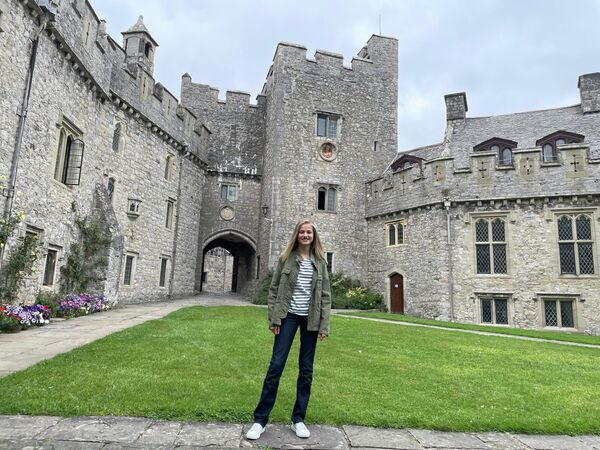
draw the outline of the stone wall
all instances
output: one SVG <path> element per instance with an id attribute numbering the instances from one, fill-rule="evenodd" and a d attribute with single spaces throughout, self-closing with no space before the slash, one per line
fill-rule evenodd
<path id="1" fill-rule="evenodd" d="M 70 245 L 79 238 L 75 221 L 92 215 L 98 184 L 107 188 L 110 179 L 115 190 L 104 208 L 116 221 L 101 220 L 115 238 L 109 253 L 106 294 L 126 302 L 151 300 L 193 293 L 198 241 L 198 222 L 205 165 L 199 157 L 206 156 L 202 125 L 167 92 L 158 90 L 156 95 L 147 95 L 154 83 L 152 79 L 124 74 L 121 64 L 124 53 L 118 45 L 101 33 L 103 26 L 87 2 L 63 2 L 56 22 L 50 25 L 40 38 L 14 199 L 14 211 L 25 211 L 24 229 L 39 233 L 43 246 L 34 277 L 28 282 L 27 298 L 31 299 L 38 289 L 56 289 L 59 281 L 59 270 L 66 260 Z M 9 2 L 12 29 L 2 35 L 9 41 L 0 55 L 4 73 L 13 74 L 5 83 L 15 94 L 1 99 L 6 110 L 16 111 L 25 84 L 24 71 L 29 58 L 30 44 L 22 37 L 36 24 L 27 14 L 26 7 L 39 14 L 36 3 L 24 7 L 17 1 Z M 68 186 L 55 179 L 60 129 L 67 125 L 85 144 L 80 182 L 75 186 Z M 11 115 L 1 129 L 7 138 L 2 148 L 4 163 L 12 158 L 17 120 Z M 44 269 L 44 260 L 49 248 L 58 251 L 58 261 L 53 285 L 41 287 Z M 123 285 L 123 260 L 128 253 L 136 256 L 131 287 Z M 161 257 L 169 260 L 167 282 L 164 287 L 158 287 Z M 116 123 L 123 126 L 118 150 L 112 147 Z M 174 203 L 173 222 L 166 228 L 167 201 Z M 140 204 L 138 214 L 129 214 L 132 198 Z M 165 178 L 167 159 L 170 155 L 172 165 L 169 177 Z M 90 30 L 91 39 L 81 34 L 82 30 Z"/>

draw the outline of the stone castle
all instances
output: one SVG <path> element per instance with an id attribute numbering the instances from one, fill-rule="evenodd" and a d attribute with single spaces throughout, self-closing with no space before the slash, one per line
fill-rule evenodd
<path id="1" fill-rule="evenodd" d="M 465 93 L 446 95 L 447 127 L 441 143 L 397 154 L 398 50 L 396 39 L 373 35 L 346 67 L 341 55 L 319 50 L 310 59 L 304 46 L 279 43 L 261 93 L 252 104 L 248 93 L 227 90 L 224 102 L 216 89 L 183 75 L 179 100 L 152 77 L 158 45 L 141 19 L 123 34 L 122 46 L 106 33 L 106 26 L 86 0 L 0 0 L 1 77 L 0 174 L 4 179 L 2 208 L 5 219 L 19 210 L 26 214 L 19 235 L 34 234 L 40 239 L 41 256 L 24 292 L 56 291 L 70 246 L 80 238 L 77 223 L 85 217 L 99 225 L 109 242 L 96 289 L 121 302 L 141 302 L 194 294 L 214 283 L 212 257 L 228 257 L 226 287 L 241 293 L 253 292 L 259 278 L 274 266 L 297 219 L 309 217 L 319 226 L 331 271 L 350 275 L 383 294 L 390 311 L 456 321 L 528 328 L 544 328 L 600 334 L 600 287 L 598 260 L 600 185 L 600 73 L 580 76 L 581 105 L 492 117 L 468 118 Z"/>

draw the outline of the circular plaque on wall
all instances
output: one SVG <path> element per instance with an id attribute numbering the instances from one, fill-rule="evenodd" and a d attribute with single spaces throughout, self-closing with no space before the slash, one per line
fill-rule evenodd
<path id="1" fill-rule="evenodd" d="M 235 213 L 233 208 L 229 206 L 226 206 L 220 209 L 220 216 L 223 220 L 227 220 L 227 221 L 231 220 L 235 217 Z"/>
<path id="2" fill-rule="evenodd" d="M 327 142 L 329 143 L 324 143 L 320 148 L 319 155 L 320 153 L 321 159 L 322 158 L 327 161 L 332 161 L 337 155 L 336 147 L 331 143 Z"/>

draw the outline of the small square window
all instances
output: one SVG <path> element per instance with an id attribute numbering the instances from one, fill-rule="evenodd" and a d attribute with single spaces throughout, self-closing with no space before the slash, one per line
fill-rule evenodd
<path id="1" fill-rule="evenodd" d="M 574 299 L 566 298 L 551 298 L 549 299 L 544 299 L 543 304 L 544 312 L 544 326 L 548 327 L 569 328 L 576 328 L 575 317 L 575 304 Z"/>
<path id="2" fill-rule="evenodd" d="M 317 136 L 322 137 L 326 137 L 334 140 L 337 136 L 338 128 L 338 117 L 333 115 L 325 114 L 317 114 Z"/>
<path id="3" fill-rule="evenodd" d="M 481 299 L 481 323 L 504 325 L 508 325 L 509 323 L 508 298 L 494 297 L 489 298 L 485 297 Z"/>
<path id="4" fill-rule="evenodd" d="M 237 198 L 237 185 L 231 184 L 223 184 L 221 185 L 221 189 L 220 196 L 221 200 L 231 201 L 235 201 Z"/>

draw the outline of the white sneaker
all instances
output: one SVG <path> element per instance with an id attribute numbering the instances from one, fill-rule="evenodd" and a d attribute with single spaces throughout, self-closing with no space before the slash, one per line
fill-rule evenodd
<path id="1" fill-rule="evenodd" d="M 246 434 L 246 439 L 251 440 L 255 440 L 259 438 L 261 436 L 265 429 L 262 425 L 258 423 L 254 423 L 250 429 Z"/>
<path id="2" fill-rule="evenodd" d="M 310 436 L 310 432 L 307 428 L 303 422 L 297 422 L 299 423 L 292 424 L 291 428 L 295 431 L 297 437 L 302 438 L 309 438 Z"/>

